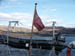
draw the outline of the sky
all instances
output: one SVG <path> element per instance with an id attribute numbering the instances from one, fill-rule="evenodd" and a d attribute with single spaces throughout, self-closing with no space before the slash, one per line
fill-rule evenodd
<path id="1" fill-rule="evenodd" d="M 52 26 L 52 22 L 55 21 L 56 21 L 56 26 L 72 27 L 75 27 L 75 21 L 74 23 L 75 19 L 75 0 L 0 0 L 0 25 L 8 25 L 9 23 L 9 21 L 19 21 L 19 25 L 17 26 L 22 27 L 31 28 L 32 23 L 33 19 L 34 11 L 35 3 L 37 3 L 37 12 L 42 21 L 45 26 Z"/>

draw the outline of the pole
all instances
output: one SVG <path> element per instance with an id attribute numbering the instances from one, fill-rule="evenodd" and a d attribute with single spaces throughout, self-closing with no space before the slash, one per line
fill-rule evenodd
<path id="1" fill-rule="evenodd" d="M 31 56 L 31 52 L 32 44 L 32 39 L 33 27 L 33 22 L 32 23 L 32 27 L 30 37 L 30 46 L 28 52 L 28 56 Z M 35 3 L 35 8 L 34 13 L 35 15 L 35 11 L 36 9 L 37 3 Z M 33 17 L 33 21 L 34 21 L 34 15 Z"/>
<path id="2" fill-rule="evenodd" d="M 53 41 L 55 44 L 56 39 L 55 41 L 55 23 L 57 22 L 53 21 L 53 26 L 52 24 L 53 28 Z M 55 56 L 56 55 L 55 52 L 55 46 L 53 46 L 51 56 Z"/>
<path id="3" fill-rule="evenodd" d="M 55 23 L 57 22 L 53 21 L 53 39 L 55 42 Z"/>
<path id="4" fill-rule="evenodd" d="M 32 28 L 30 36 L 30 46 L 28 52 L 28 56 L 31 56 L 31 52 L 32 44 L 32 37 L 33 29 L 33 25 Z"/>
<path id="5" fill-rule="evenodd" d="M 7 46 L 9 56 L 10 54 L 10 50 L 8 46 L 9 44 L 9 39 L 10 31 L 11 23 L 15 23 L 15 25 L 18 24 L 18 21 L 9 21 L 8 29 L 7 38 Z"/>
<path id="6" fill-rule="evenodd" d="M 9 20 L 8 30 L 7 37 L 7 44 L 8 54 L 10 54 L 10 50 L 8 46 L 9 45 L 9 41 L 10 29 L 11 24 Z"/>

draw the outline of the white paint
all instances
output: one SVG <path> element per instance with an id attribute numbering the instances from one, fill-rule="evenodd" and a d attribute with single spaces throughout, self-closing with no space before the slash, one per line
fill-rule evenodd
<path id="1" fill-rule="evenodd" d="M 25 46 L 28 47 L 29 47 L 29 44 L 27 42 Z"/>

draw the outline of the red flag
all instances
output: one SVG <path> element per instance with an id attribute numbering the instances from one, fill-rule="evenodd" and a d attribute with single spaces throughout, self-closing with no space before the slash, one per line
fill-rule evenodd
<path id="1" fill-rule="evenodd" d="M 66 54 L 67 52 L 67 56 L 71 56 L 71 49 L 68 48 Z"/>
<path id="2" fill-rule="evenodd" d="M 45 27 L 37 13 L 36 8 L 35 6 L 34 16 L 33 23 L 33 24 L 38 30 L 39 31 L 43 29 Z"/>

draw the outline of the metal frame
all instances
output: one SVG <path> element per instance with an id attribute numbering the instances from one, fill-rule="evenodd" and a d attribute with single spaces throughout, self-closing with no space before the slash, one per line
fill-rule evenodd
<path id="1" fill-rule="evenodd" d="M 8 46 L 9 42 L 9 38 L 11 25 L 13 22 L 15 27 L 17 23 L 18 24 L 20 22 L 16 21 L 9 21 L 8 29 L 7 38 L 7 46 L 8 52 L 7 52 L 9 56 L 10 54 L 10 50 Z"/>

